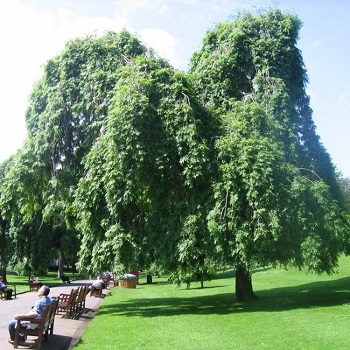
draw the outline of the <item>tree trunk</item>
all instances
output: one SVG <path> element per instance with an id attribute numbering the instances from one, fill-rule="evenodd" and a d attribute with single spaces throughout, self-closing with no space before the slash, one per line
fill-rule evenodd
<path id="1" fill-rule="evenodd" d="M 4 277 L 3 278 L 3 282 L 6 284 L 7 283 L 7 279 L 6 266 L 5 268 L 1 267 L 0 270 L 0 276 Z"/>
<path id="2" fill-rule="evenodd" d="M 253 291 L 251 276 L 250 273 L 243 267 L 241 266 L 236 269 L 236 287 L 235 285 L 236 293 L 236 298 L 238 301 L 247 300 L 251 300 L 255 298 L 256 298 L 256 296 Z"/>
<path id="3" fill-rule="evenodd" d="M 7 265 L 6 261 L 7 261 L 5 253 L 6 251 L 7 242 L 5 234 L 6 225 L 6 221 L 1 219 L 1 215 L 0 217 L 1 226 L 0 231 L 0 276 L 2 276 L 5 283 L 7 283 L 7 278 L 6 271 Z"/>
<path id="4" fill-rule="evenodd" d="M 58 278 L 60 278 L 64 275 L 63 268 L 64 264 L 64 260 L 61 255 L 61 253 L 58 260 Z"/>
<path id="5" fill-rule="evenodd" d="M 201 273 L 200 274 L 200 278 L 201 288 L 204 288 L 204 276 L 203 272 Z"/>
<path id="6" fill-rule="evenodd" d="M 147 274 L 146 276 L 147 282 L 147 284 L 152 284 L 152 275 Z"/>

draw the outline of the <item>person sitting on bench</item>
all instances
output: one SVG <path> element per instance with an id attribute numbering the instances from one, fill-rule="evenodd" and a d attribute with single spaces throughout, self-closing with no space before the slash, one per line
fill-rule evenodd
<path id="1" fill-rule="evenodd" d="M 90 291 L 90 296 L 92 296 L 95 292 L 96 291 L 100 293 L 97 295 L 101 296 L 102 290 L 103 289 L 107 288 L 106 287 L 104 282 L 100 276 L 97 276 L 97 278 L 92 284 L 89 289 Z"/>
<path id="2" fill-rule="evenodd" d="M 33 275 L 31 275 L 29 280 L 27 281 L 30 283 L 38 287 L 38 288 L 42 287 L 43 284 L 40 282 L 39 278 L 38 278 Z"/>
<path id="3" fill-rule="evenodd" d="M 6 293 L 6 300 L 10 300 L 12 299 L 12 295 L 13 291 L 11 288 L 7 288 L 6 284 L 3 282 L 3 278 L 4 277 L 0 276 L 0 290 Z"/>
<path id="4" fill-rule="evenodd" d="M 15 319 L 10 322 L 8 327 L 9 329 L 10 338 L 9 343 L 14 344 L 16 328 L 18 318 L 24 318 L 22 317 L 31 318 L 38 318 L 42 317 L 47 306 L 52 303 L 52 299 L 48 296 L 50 292 L 50 288 L 47 286 L 42 286 L 38 291 L 39 299 L 35 303 L 33 307 L 28 314 L 19 314 L 15 315 Z M 18 344 L 23 345 L 24 339 L 23 335 L 20 334 L 21 342 Z"/>
<path id="5" fill-rule="evenodd" d="M 93 282 L 91 287 L 95 288 L 96 289 L 100 289 L 101 287 L 101 285 L 104 290 L 106 287 L 104 282 L 101 277 L 102 276 L 97 276 L 97 279 Z"/>
<path id="6" fill-rule="evenodd" d="M 62 274 L 61 279 L 62 279 L 62 283 L 69 283 L 70 285 L 70 281 L 69 277 L 64 274 Z"/>

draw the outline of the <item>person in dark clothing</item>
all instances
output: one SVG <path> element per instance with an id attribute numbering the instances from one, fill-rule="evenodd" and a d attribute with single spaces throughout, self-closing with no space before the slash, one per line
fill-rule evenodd
<path id="1" fill-rule="evenodd" d="M 7 300 L 11 300 L 12 299 L 12 295 L 13 291 L 11 288 L 7 288 L 6 284 L 3 282 L 3 278 L 4 277 L 0 276 L 0 290 L 6 293 L 6 298 Z"/>
<path id="2" fill-rule="evenodd" d="M 69 284 L 71 283 L 68 275 L 67 277 L 65 274 L 62 274 L 61 278 L 62 280 L 63 285 L 64 283 Z"/>

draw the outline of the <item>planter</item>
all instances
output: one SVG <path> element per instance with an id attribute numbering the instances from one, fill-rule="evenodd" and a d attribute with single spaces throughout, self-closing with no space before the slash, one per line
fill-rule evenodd
<path id="1" fill-rule="evenodd" d="M 118 276 L 118 283 L 119 287 L 125 289 L 136 288 L 137 282 L 137 276 L 136 276 L 132 274 L 126 274 Z"/>

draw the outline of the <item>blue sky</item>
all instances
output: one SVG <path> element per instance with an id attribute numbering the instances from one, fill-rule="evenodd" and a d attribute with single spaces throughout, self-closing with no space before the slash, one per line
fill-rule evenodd
<path id="1" fill-rule="evenodd" d="M 148 45 L 152 47 L 162 56 L 166 58 L 177 68 L 186 70 L 190 58 L 194 52 L 200 48 L 203 35 L 217 23 L 227 20 L 240 9 L 254 9 L 275 7 L 297 14 L 303 23 L 298 46 L 302 52 L 310 82 L 307 91 L 311 98 L 311 106 L 314 112 L 313 118 L 322 142 L 328 151 L 339 171 L 346 177 L 350 177 L 350 163 L 347 158 L 350 151 L 350 114 L 350 71 L 348 62 L 350 55 L 350 0 L 287 0 L 283 1 L 251 0 L 240 1 L 232 0 L 59 0 L 12 0 L 0 2 L 0 33 L 2 48 L 0 58 L 0 163 L 21 147 L 26 136 L 24 116 L 28 97 L 33 85 L 41 77 L 41 66 L 49 59 L 60 53 L 68 40 L 94 33 L 100 34 L 107 30 L 119 31 L 124 28 L 137 35 Z"/>

